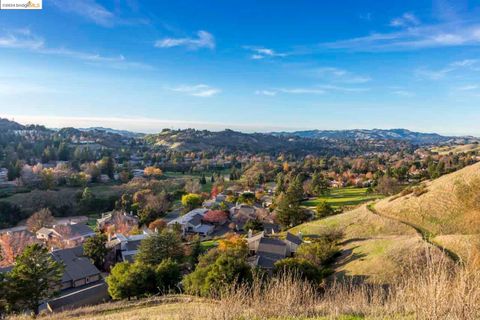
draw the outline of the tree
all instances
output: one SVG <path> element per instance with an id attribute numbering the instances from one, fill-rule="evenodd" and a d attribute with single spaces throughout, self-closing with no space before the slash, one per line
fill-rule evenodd
<path id="1" fill-rule="evenodd" d="M 255 194 L 251 192 L 244 192 L 239 196 L 238 201 L 240 203 L 245 204 L 252 205 L 255 203 L 256 199 Z"/>
<path id="2" fill-rule="evenodd" d="M 311 184 L 312 194 L 315 196 L 319 196 L 324 195 L 329 193 L 329 184 L 328 180 L 324 179 L 322 175 L 321 175 L 317 172 L 315 172 L 312 177 Z"/>
<path id="3" fill-rule="evenodd" d="M 95 197 L 91 191 L 90 188 L 86 187 L 83 191 L 79 202 L 81 204 L 80 205 L 85 212 L 88 212 L 91 208 L 94 202 L 95 198 Z"/>
<path id="4" fill-rule="evenodd" d="M 202 190 L 201 183 L 197 180 L 190 179 L 185 183 L 185 187 L 184 188 L 187 193 L 195 194 L 199 194 L 201 191 Z"/>
<path id="5" fill-rule="evenodd" d="M 155 269 L 156 281 L 157 289 L 162 293 L 167 293 L 175 289 L 181 280 L 181 273 L 180 268 L 177 262 L 176 262 L 171 259 L 166 259 L 161 262 Z"/>
<path id="6" fill-rule="evenodd" d="M 206 222 L 214 224 L 219 224 L 223 223 L 228 219 L 228 215 L 225 211 L 219 210 L 210 210 L 204 215 L 203 220 Z"/>
<path id="7" fill-rule="evenodd" d="M 16 258 L 14 267 L 8 275 L 8 281 L 12 286 L 11 291 L 18 306 L 21 309 L 25 308 L 32 311 L 37 316 L 39 312 L 39 307 L 42 301 L 53 297 L 56 293 L 57 288 L 60 288 L 64 267 L 59 262 L 55 261 L 46 248 L 39 244 L 34 244 L 25 248 L 22 254 Z"/>
<path id="8" fill-rule="evenodd" d="M 96 235 L 87 239 L 86 240 L 83 245 L 84 254 L 91 259 L 97 268 L 104 269 L 104 265 L 106 256 L 107 256 L 108 250 L 106 246 L 107 241 L 107 237 L 105 234 L 97 233 Z"/>
<path id="9" fill-rule="evenodd" d="M 167 224 L 165 220 L 161 219 L 156 219 L 148 225 L 148 228 L 153 231 L 161 232 L 162 231 L 166 228 Z"/>
<path id="10" fill-rule="evenodd" d="M 147 177 L 160 178 L 163 174 L 162 170 L 159 168 L 155 168 L 157 167 L 149 166 L 151 167 L 146 167 L 144 170 L 144 175 Z"/>
<path id="11" fill-rule="evenodd" d="M 141 297 L 147 295 L 157 293 L 156 280 L 156 276 L 154 268 L 152 266 L 139 263 L 129 264 L 131 263 L 123 262 L 118 264 L 111 270 L 111 274 L 107 278 L 108 290 L 113 299 L 129 299 L 132 297 Z"/>
<path id="12" fill-rule="evenodd" d="M 154 234 L 148 237 L 142 241 L 139 247 L 139 251 L 136 257 L 137 261 L 144 264 L 157 265 L 165 259 L 171 259 L 178 262 L 182 260 L 184 256 L 184 249 L 180 236 L 171 231 L 165 230 L 160 233 Z"/>
<path id="13" fill-rule="evenodd" d="M 299 277 L 302 279 L 317 283 L 323 278 L 324 274 L 320 268 L 319 268 L 311 262 L 304 259 L 296 258 L 288 258 L 277 261 L 274 266 L 274 273 L 278 276 L 286 276 Z"/>
<path id="14" fill-rule="evenodd" d="M 329 203 L 325 201 L 320 201 L 316 207 L 316 214 L 317 218 L 323 218 L 331 215 L 334 213 L 334 209 L 332 207 Z"/>
<path id="15" fill-rule="evenodd" d="M 334 255 L 338 252 L 336 245 L 336 241 L 330 239 L 325 238 L 316 240 L 309 243 L 303 242 L 299 247 L 296 254 L 297 258 L 306 260 L 311 262 L 318 267 L 322 267 L 323 266 L 332 259 Z"/>
<path id="16" fill-rule="evenodd" d="M 294 203 L 300 203 L 304 198 L 304 191 L 302 182 L 300 178 L 300 176 L 297 176 L 288 186 L 286 194 L 289 199 L 290 202 Z"/>
<path id="17" fill-rule="evenodd" d="M 0 234 L 0 266 L 8 266 L 13 264 L 17 256 L 21 254 L 27 246 L 38 242 L 36 238 L 28 232 L 22 231 L 20 232 L 5 232 Z"/>
<path id="18" fill-rule="evenodd" d="M 378 179 L 378 183 L 376 188 L 378 192 L 384 195 L 392 195 L 400 191 L 400 185 L 398 182 L 398 180 L 389 176 L 385 175 Z"/>
<path id="19" fill-rule="evenodd" d="M 264 229 L 262 224 L 261 221 L 256 218 L 257 219 L 252 219 L 248 221 L 245 224 L 243 229 L 249 231 L 247 230 L 257 231 L 261 231 Z"/>
<path id="20" fill-rule="evenodd" d="M 292 200 L 292 198 L 282 193 L 277 197 L 276 202 L 277 207 L 276 208 L 276 218 L 280 224 L 284 227 L 289 227 L 297 225 L 301 223 L 306 220 L 306 214 L 304 210 L 300 206 L 298 202 Z"/>
<path id="21" fill-rule="evenodd" d="M 42 183 L 43 188 L 47 190 L 53 189 L 55 187 L 56 183 L 55 177 L 54 170 L 50 168 L 46 169 L 43 169 L 40 174 L 40 176 Z"/>
<path id="22" fill-rule="evenodd" d="M 214 296 L 220 293 L 224 289 L 236 285 L 250 282 L 252 278 L 252 274 L 250 266 L 246 263 L 244 258 L 229 255 L 228 253 L 220 253 L 212 251 L 213 254 L 207 254 L 201 257 L 195 271 L 185 277 L 183 283 L 186 292 L 190 294 L 195 294 L 203 296 Z"/>
<path id="23" fill-rule="evenodd" d="M 186 212 L 188 212 L 192 210 L 201 206 L 203 201 L 202 200 L 201 196 L 197 194 L 189 193 L 191 194 L 184 195 L 181 200 L 182 204 L 184 207 Z"/>
<path id="24" fill-rule="evenodd" d="M 103 157 L 101 161 L 100 159 L 99 165 L 101 173 L 105 174 L 109 176 L 109 178 L 113 179 L 114 178 L 115 168 L 115 164 L 113 158 L 109 156 L 105 157 Z"/>
<path id="25" fill-rule="evenodd" d="M 43 227 L 49 227 L 55 224 L 55 219 L 52 214 L 50 210 L 48 208 L 44 208 L 36 212 L 29 218 L 28 219 L 26 223 L 27 228 L 30 232 L 35 233 L 40 229 Z"/>

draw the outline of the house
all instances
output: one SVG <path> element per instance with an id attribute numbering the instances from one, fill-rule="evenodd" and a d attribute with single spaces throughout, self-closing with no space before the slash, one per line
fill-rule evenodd
<path id="1" fill-rule="evenodd" d="M 185 235 L 191 233 L 198 234 L 202 236 L 207 236 L 211 234 L 214 230 L 214 226 L 209 224 L 204 224 L 202 221 L 205 215 L 209 210 L 204 208 L 198 208 L 200 209 L 195 209 L 180 217 L 169 222 L 167 226 L 172 228 L 176 225 L 180 226 L 183 234 Z"/>
<path id="2" fill-rule="evenodd" d="M 137 235 L 126 236 L 119 233 L 115 234 L 113 238 L 109 239 L 107 243 L 107 248 L 111 249 L 115 254 L 115 262 L 122 262 L 120 261 L 129 262 L 133 262 L 135 256 L 138 252 L 141 242 L 151 234 L 145 231 L 144 233 Z"/>
<path id="3" fill-rule="evenodd" d="M 273 270 L 275 263 L 280 260 L 293 256 L 296 252 L 300 244 L 303 243 L 301 237 L 294 236 L 293 234 L 287 233 L 286 239 L 284 240 L 278 238 L 266 236 L 265 231 L 253 236 L 250 230 L 247 240 L 248 246 L 251 256 L 248 260 L 250 264 L 254 267 L 265 269 L 269 271 Z"/>
<path id="4" fill-rule="evenodd" d="M 133 170 L 132 171 L 133 177 L 135 178 L 144 177 L 144 170 L 142 169 L 135 169 Z"/>
<path id="5" fill-rule="evenodd" d="M 51 228 L 43 227 L 36 232 L 36 237 L 40 240 L 46 242 L 50 242 L 57 243 L 63 247 L 73 247 L 83 243 L 86 239 L 95 235 L 95 232 L 89 227 L 85 224 L 81 223 L 69 223 L 64 225 L 55 225 Z"/>
<path id="6" fill-rule="evenodd" d="M 113 212 L 103 213 L 101 218 L 97 219 L 97 228 L 103 231 L 107 229 L 111 226 L 119 227 L 117 226 L 121 225 L 127 227 L 133 228 L 138 226 L 139 222 L 138 218 L 132 214 L 129 214 L 125 211 L 111 211 Z"/>
<path id="7" fill-rule="evenodd" d="M 252 220 L 256 220 L 268 222 L 272 222 L 272 219 L 270 215 L 269 211 L 261 207 L 256 206 L 252 206 L 244 204 L 240 204 L 230 209 L 230 218 L 235 225 L 236 230 L 242 231 L 244 226 L 248 221 Z"/>
<path id="8" fill-rule="evenodd" d="M 71 248 L 52 251 L 51 254 L 54 260 L 64 265 L 65 269 L 62 278 L 60 296 L 46 302 L 49 311 L 58 311 L 82 306 L 95 304 L 104 302 L 109 300 L 108 292 L 108 288 L 100 272 L 90 261 L 87 257 L 83 256 L 83 250 L 82 246 L 79 246 Z"/>

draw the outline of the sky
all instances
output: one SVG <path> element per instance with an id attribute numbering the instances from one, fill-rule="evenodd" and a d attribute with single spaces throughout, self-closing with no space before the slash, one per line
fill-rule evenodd
<path id="1" fill-rule="evenodd" d="M 177 0 L 173 1 L 105 0 L 43 0 L 43 10 L 0 10 L 0 116 L 24 123 L 42 124 L 55 128 L 68 126 L 81 127 L 101 126 L 143 132 L 157 132 L 164 128 L 194 128 L 216 130 L 227 128 L 248 132 L 288 131 L 308 129 L 405 128 L 417 131 L 457 135 L 480 135 L 480 1 L 414 0 L 397 1 L 359 0 L 330 1 L 304 0 Z"/>

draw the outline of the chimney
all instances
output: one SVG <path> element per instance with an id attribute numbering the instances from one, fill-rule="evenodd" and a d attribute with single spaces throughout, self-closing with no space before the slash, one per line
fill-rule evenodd
<path id="1" fill-rule="evenodd" d="M 155 233 L 158 233 L 158 228 L 156 228 L 154 229 Z"/>
<path id="2" fill-rule="evenodd" d="M 303 240 L 303 236 L 302 232 L 298 232 L 297 237 L 302 240 Z"/>
<path id="3" fill-rule="evenodd" d="M 248 234 L 248 238 L 251 238 L 253 236 L 253 232 L 252 229 L 249 229 Z"/>
<path id="4" fill-rule="evenodd" d="M 108 232 L 108 242 L 112 241 L 111 240 L 111 234 L 112 233 Z"/>

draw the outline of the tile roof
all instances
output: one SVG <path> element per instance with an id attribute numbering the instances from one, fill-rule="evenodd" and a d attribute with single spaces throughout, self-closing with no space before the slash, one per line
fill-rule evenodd
<path id="1" fill-rule="evenodd" d="M 102 279 L 102 281 L 94 283 L 93 284 L 69 291 L 56 298 L 52 300 L 47 303 L 49 309 L 53 311 L 65 309 L 69 309 L 86 305 L 90 305 L 103 302 L 109 300 L 108 287 L 106 283 Z"/>

